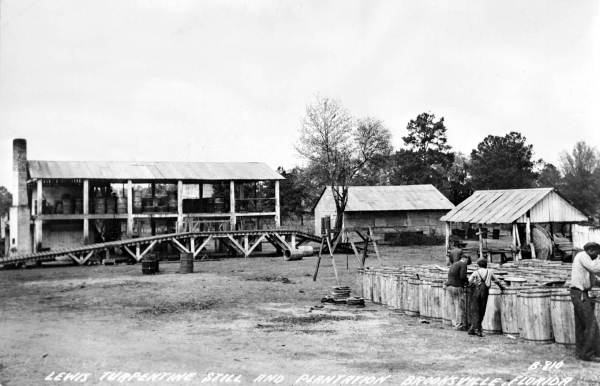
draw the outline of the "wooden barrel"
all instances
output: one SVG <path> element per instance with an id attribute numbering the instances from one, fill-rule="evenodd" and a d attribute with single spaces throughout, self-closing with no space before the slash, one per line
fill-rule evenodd
<path id="1" fill-rule="evenodd" d="M 575 330 L 574 311 L 570 296 L 570 292 L 568 288 L 562 288 L 553 290 L 550 299 L 550 303 L 552 326 L 555 342 L 564 345 L 575 345 Z"/>
<path id="2" fill-rule="evenodd" d="M 519 329 L 519 334 L 523 339 L 540 343 L 550 343 L 554 342 L 554 337 L 552 327 L 552 322 L 550 306 L 550 296 L 552 291 L 546 288 L 528 288 L 519 292 L 518 297 L 519 321 L 518 319 Z"/>
<path id="3" fill-rule="evenodd" d="M 443 321 L 444 310 L 445 300 L 445 293 L 443 285 L 445 281 L 435 278 L 437 279 L 432 280 L 430 293 L 431 293 L 430 309 L 431 319 L 437 321 Z"/>
<path id="4" fill-rule="evenodd" d="M 358 268 L 357 271 L 357 282 L 356 280 L 358 291 L 359 297 L 365 298 L 364 297 L 364 268 Z"/>
<path id="5" fill-rule="evenodd" d="M 490 334 L 502 334 L 501 313 L 501 292 L 499 288 L 495 286 L 493 286 L 489 289 L 489 293 L 484 316 L 482 323 L 482 328 L 483 332 Z"/>
<path id="6" fill-rule="evenodd" d="M 103 196 L 96 196 L 94 200 L 94 213 L 97 214 L 102 214 L 106 213 L 106 206 L 105 201 Z"/>
<path id="7" fill-rule="evenodd" d="M 79 214 L 83 213 L 83 199 L 81 198 L 77 198 L 75 199 L 74 208 L 74 213 Z"/>
<path id="8" fill-rule="evenodd" d="M 363 298 L 367 300 L 372 300 L 372 291 L 371 276 L 372 270 L 369 268 L 364 268 L 363 277 L 363 282 L 362 286 L 363 290 Z"/>
<path id="9" fill-rule="evenodd" d="M 73 201 L 70 197 L 63 197 L 62 200 L 63 210 L 63 214 L 73 214 L 74 210 Z"/>
<path id="10" fill-rule="evenodd" d="M 444 288 L 445 293 L 443 307 L 442 323 L 448 326 L 452 326 L 452 320 L 455 319 L 455 307 L 453 299 L 450 295 L 449 286 Z"/>
<path id="11" fill-rule="evenodd" d="M 419 294 L 420 280 L 413 276 L 414 277 L 410 277 L 407 281 L 407 292 L 406 298 L 407 300 L 406 311 L 405 313 L 410 316 L 419 316 Z"/>
<path id="12" fill-rule="evenodd" d="M 407 307 L 407 292 L 408 276 L 404 271 L 398 275 L 398 279 L 397 290 L 398 296 L 397 311 L 401 313 L 406 313 Z"/>
<path id="13" fill-rule="evenodd" d="M 120 214 L 126 214 L 127 212 L 127 197 L 120 196 L 118 197 L 117 198 L 117 213 Z"/>
<path id="14" fill-rule="evenodd" d="M 142 266 L 142 273 L 145 274 L 155 274 L 159 272 L 159 262 L 158 258 L 154 255 L 152 254 L 148 254 L 141 260 Z"/>
<path id="15" fill-rule="evenodd" d="M 388 272 L 387 269 L 383 269 L 385 270 L 382 270 L 379 277 L 380 279 L 380 304 L 384 305 L 388 305 L 388 293 L 390 277 Z"/>
<path id="16" fill-rule="evenodd" d="M 194 259 L 193 254 L 191 253 L 180 253 L 180 266 L 179 273 L 184 274 L 189 273 L 193 273 Z"/>
<path id="17" fill-rule="evenodd" d="M 108 196 L 106 199 L 106 213 L 110 214 L 114 214 L 116 211 L 116 201 L 114 196 Z"/>
<path id="18" fill-rule="evenodd" d="M 517 296 L 520 288 L 512 288 L 510 287 L 505 289 L 501 296 L 501 323 L 502 333 L 506 334 L 519 335 L 518 314 L 519 311 L 518 306 L 518 301 Z"/>
<path id="19" fill-rule="evenodd" d="M 433 285 L 431 281 L 428 277 L 424 277 L 421 281 L 419 288 L 419 314 L 422 319 L 431 319 L 432 315 L 431 311 L 432 289 L 431 285 Z"/>

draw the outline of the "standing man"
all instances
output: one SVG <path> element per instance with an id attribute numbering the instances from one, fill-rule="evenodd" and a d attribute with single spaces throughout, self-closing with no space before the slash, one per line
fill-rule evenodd
<path id="1" fill-rule="evenodd" d="M 467 266 L 469 262 L 469 258 L 467 256 L 461 255 L 460 259 L 451 265 L 448 272 L 448 280 L 446 283 L 446 292 L 448 296 L 445 297 L 446 302 L 451 302 L 451 305 L 449 304 L 447 309 L 451 310 L 450 318 L 455 329 L 462 331 L 467 331 L 466 308 L 466 295 L 465 288 L 468 282 L 467 273 Z"/>
<path id="2" fill-rule="evenodd" d="M 576 339 L 576 354 L 577 358 L 585 361 L 600 361 L 600 335 L 594 313 L 594 302 L 589 296 L 588 292 L 592 287 L 597 279 L 595 275 L 600 274 L 600 260 L 597 258 L 600 252 L 600 244 L 593 242 L 589 242 L 584 245 L 584 251 L 578 253 L 573 260 L 572 269 L 570 293 L 572 302 L 574 307 Z"/>
<path id="3" fill-rule="evenodd" d="M 487 259 L 480 259 L 476 262 L 479 267 L 476 271 L 472 273 L 468 280 L 473 286 L 473 290 L 469 310 L 470 327 L 468 331 L 469 335 L 476 335 L 482 338 L 482 323 L 485 313 L 488 297 L 489 289 L 493 281 L 500 287 L 501 291 L 504 291 L 504 287 L 496 277 L 492 270 L 487 269 Z"/>

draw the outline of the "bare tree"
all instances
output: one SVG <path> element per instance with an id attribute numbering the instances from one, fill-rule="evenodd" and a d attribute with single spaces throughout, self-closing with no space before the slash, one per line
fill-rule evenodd
<path id="1" fill-rule="evenodd" d="M 322 184 L 331 189 L 336 207 L 336 216 L 335 229 L 340 231 L 343 221 L 343 217 L 348 198 L 348 188 L 364 169 L 380 155 L 388 155 L 391 151 L 391 135 L 389 130 L 385 128 L 382 122 L 373 118 L 367 118 L 354 121 L 348 111 L 338 102 L 331 99 L 318 97 L 315 102 L 306 107 L 306 112 L 300 132 L 300 137 L 296 148 L 299 154 L 307 160 L 313 176 Z"/>

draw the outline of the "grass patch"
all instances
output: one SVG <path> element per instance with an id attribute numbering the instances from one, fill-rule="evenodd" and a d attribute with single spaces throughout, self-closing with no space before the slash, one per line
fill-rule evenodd
<path id="1" fill-rule="evenodd" d="M 202 311 L 213 308 L 217 305 L 217 301 L 211 300 L 206 301 L 193 301 L 171 302 L 164 302 L 142 310 L 136 313 L 137 315 L 146 316 L 158 316 L 166 314 L 172 314 Z"/>

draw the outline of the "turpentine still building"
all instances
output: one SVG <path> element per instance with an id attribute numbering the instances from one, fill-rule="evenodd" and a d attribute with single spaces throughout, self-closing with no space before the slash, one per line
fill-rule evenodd
<path id="1" fill-rule="evenodd" d="M 431 233 L 442 233 L 444 229 L 444 223 L 438 220 L 455 206 L 438 190 L 433 185 L 427 184 L 425 185 L 382 186 L 351 186 L 348 190 L 348 200 L 344 216 L 343 226 L 347 228 L 368 227 L 386 227 L 398 229 L 415 230 Z M 315 233 L 320 235 L 322 218 L 329 218 L 332 225 L 336 222 L 336 208 L 331 188 L 326 188 L 322 193 L 314 208 L 315 220 Z"/>
<path id="2" fill-rule="evenodd" d="M 26 140 L 16 138 L 13 142 L 13 204 L 11 208 L 7 238 L 7 253 L 20 254 L 97 242 L 183 231 L 246 229 L 258 229 L 280 226 L 279 180 L 284 178 L 263 163 L 154 162 L 99 162 L 43 161 L 27 160 Z"/>

